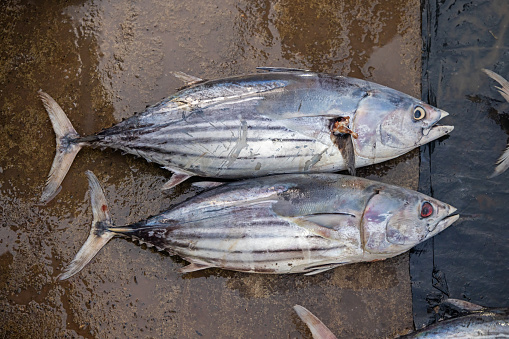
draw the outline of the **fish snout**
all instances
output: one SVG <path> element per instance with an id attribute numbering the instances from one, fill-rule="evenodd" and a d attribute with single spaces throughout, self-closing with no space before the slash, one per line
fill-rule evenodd
<path id="1" fill-rule="evenodd" d="M 456 221 L 459 219 L 459 214 L 456 214 L 457 208 L 454 207 L 450 205 L 447 205 L 448 209 L 448 214 L 437 223 L 435 228 L 430 232 L 430 236 L 432 236 L 439 233 L 444 230 L 450 226 Z"/>

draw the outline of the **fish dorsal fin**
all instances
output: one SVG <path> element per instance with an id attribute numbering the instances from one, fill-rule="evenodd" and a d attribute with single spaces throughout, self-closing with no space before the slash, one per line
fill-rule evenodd
<path id="1" fill-rule="evenodd" d="M 207 81 L 206 79 L 202 79 L 179 71 L 174 71 L 176 72 L 172 72 L 173 75 L 184 82 L 185 86 L 179 88 L 179 90 L 181 90 L 200 83 Z"/>
<path id="2" fill-rule="evenodd" d="M 455 299 L 450 298 L 442 302 L 442 304 L 451 308 L 459 312 L 465 313 L 469 313 L 478 312 L 484 310 L 485 308 L 484 306 L 478 305 L 467 301 L 456 299 Z"/>
<path id="3" fill-rule="evenodd" d="M 345 233 L 337 231 L 341 228 L 346 228 L 346 227 L 358 230 L 358 221 L 355 215 L 344 213 L 322 213 L 318 214 L 294 217 L 281 217 L 307 230 L 311 233 L 326 239 L 340 241 L 345 241 Z"/>
<path id="4" fill-rule="evenodd" d="M 310 70 L 295 68 L 276 67 L 256 67 L 257 70 L 260 70 L 270 72 L 311 72 Z"/>
<path id="5" fill-rule="evenodd" d="M 302 306 L 298 305 L 294 305 L 294 309 L 303 322 L 307 325 L 310 330 L 314 339 L 336 339 L 336 337 L 319 319 L 308 310 Z"/>

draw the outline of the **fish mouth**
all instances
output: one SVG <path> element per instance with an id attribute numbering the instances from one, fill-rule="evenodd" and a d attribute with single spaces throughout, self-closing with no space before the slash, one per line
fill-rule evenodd
<path id="1" fill-rule="evenodd" d="M 455 126 L 443 125 L 438 124 L 439 121 L 448 116 L 450 114 L 444 111 L 440 111 L 441 115 L 440 116 L 429 128 L 423 129 L 422 133 L 423 135 L 424 143 L 426 143 L 434 140 L 444 136 L 452 132 Z M 422 139 L 421 142 L 423 141 Z"/>
<path id="2" fill-rule="evenodd" d="M 437 225 L 436 230 L 438 230 L 438 232 L 437 233 L 447 228 L 456 221 L 458 220 L 460 215 L 456 213 L 457 209 L 451 206 L 450 205 L 449 214 L 440 221 Z"/>

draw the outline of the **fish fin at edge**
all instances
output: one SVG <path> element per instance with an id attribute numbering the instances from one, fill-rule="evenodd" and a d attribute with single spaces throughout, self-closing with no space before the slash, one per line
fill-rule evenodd
<path id="1" fill-rule="evenodd" d="M 215 267 L 208 264 L 194 263 L 190 263 L 190 264 L 179 269 L 179 272 L 184 273 L 188 273 L 206 269 Z"/>
<path id="2" fill-rule="evenodd" d="M 316 269 L 312 269 L 310 272 L 304 273 L 305 276 L 309 276 L 319 274 L 335 268 L 343 265 L 347 263 L 340 263 L 338 264 L 331 264 L 327 266 L 321 267 Z"/>
<path id="3" fill-rule="evenodd" d="M 296 304 L 293 308 L 302 321 L 307 325 L 310 330 L 312 334 L 314 339 L 338 339 L 319 319 L 308 310 L 302 306 Z"/>
<path id="4" fill-rule="evenodd" d="M 167 190 L 174 187 L 179 184 L 195 175 L 194 174 L 190 172 L 184 170 L 178 169 L 168 166 L 164 166 L 163 168 L 165 169 L 173 172 L 173 174 L 169 181 L 164 184 L 161 189 L 163 190 Z"/>
<path id="5" fill-rule="evenodd" d="M 304 69 L 294 68 L 276 67 L 256 67 L 257 70 L 260 70 L 270 72 L 311 72 L 310 70 Z"/>
<path id="6" fill-rule="evenodd" d="M 41 99 L 51 121 L 56 137 L 56 153 L 42 194 L 40 200 L 40 204 L 45 204 L 52 200 L 57 195 L 61 188 L 61 184 L 67 173 L 75 157 L 81 148 L 81 144 L 73 143 L 79 136 L 61 107 L 58 104 L 51 96 L 39 89 L 38 94 Z"/>
<path id="7" fill-rule="evenodd" d="M 191 86 L 207 81 L 207 80 L 187 74 L 183 72 L 179 71 L 175 71 L 171 73 L 177 78 L 181 80 L 185 83 L 185 86 L 179 88 L 179 90 L 184 89 Z"/>
<path id="8" fill-rule="evenodd" d="M 68 265 L 58 277 L 59 280 L 63 280 L 67 279 L 81 271 L 110 239 L 114 236 L 114 233 L 108 231 L 108 228 L 112 226 L 112 222 L 107 203 L 102 189 L 98 180 L 91 171 L 85 171 L 89 182 L 91 205 L 92 205 L 93 219 L 92 225 L 89 236 L 70 264 Z"/>
<path id="9" fill-rule="evenodd" d="M 509 82 L 504 78 L 498 74 L 494 72 L 487 69 L 483 69 L 481 70 L 494 80 L 498 82 L 502 87 L 495 86 L 501 95 L 509 102 Z"/>
<path id="10" fill-rule="evenodd" d="M 497 165 L 495 168 L 494 172 L 487 178 L 491 178 L 490 179 L 499 175 L 506 171 L 509 167 L 509 144 L 504 152 L 497 161 L 496 164 Z"/>
<path id="11" fill-rule="evenodd" d="M 450 298 L 443 301 L 442 304 L 453 308 L 459 311 L 468 312 L 474 312 L 484 310 L 486 307 L 466 301 L 458 299 L 457 299 Z"/>

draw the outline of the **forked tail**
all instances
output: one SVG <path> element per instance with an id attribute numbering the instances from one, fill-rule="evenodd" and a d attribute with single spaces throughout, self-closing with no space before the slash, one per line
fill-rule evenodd
<path id="1" fill-rule="evenodd" d="M 39 90 L 38 93 L 50 118 L 54 130 L 56 135 L 56 154 L 52 164 L 48 178 L 40 200 L 44 204 L 48 202 L 54 198 L 61 188 L 61 184 L 81 146 L 73 141 L 79 137 L 69 120 L 62 109 L 51 96 Z"/>
<path id="2" fill-rule="evenodd" d="M 107 230 L 113 226 L 111 218 L 103 191 L 96 176 L 90 171 L 86 171 L 89 183 L 91 202 L 93 213 L 93 221 L 89 236 L 73 260 L 64 270 L 59 276 L 59 280 L 64 280 L 69 278 L 83 269 L 83 268 L 116 233 Z"/>

